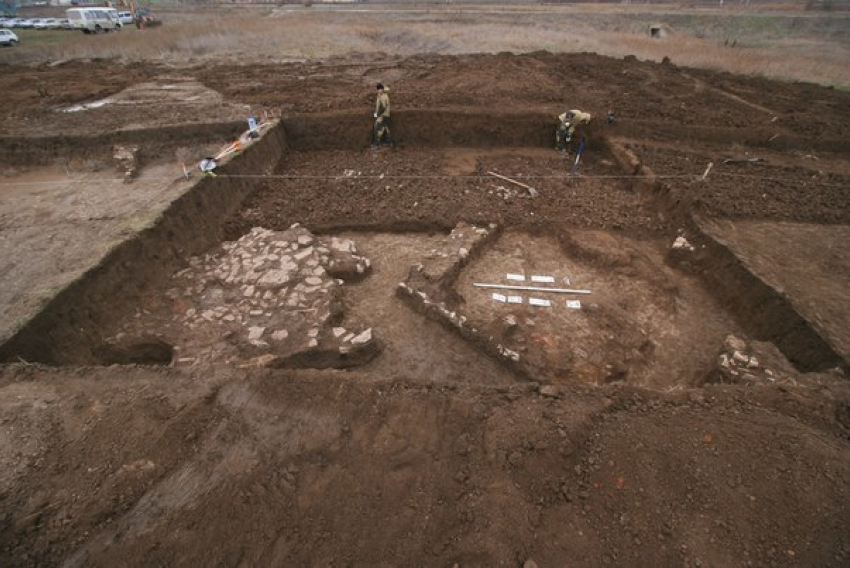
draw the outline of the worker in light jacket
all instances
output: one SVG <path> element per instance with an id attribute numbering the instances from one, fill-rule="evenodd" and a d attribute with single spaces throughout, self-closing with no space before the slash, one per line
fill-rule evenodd
<path id="1" fill-rule="evenodd" d="M 390 109 L 389 88 L 385 87 L 382 83 L 377 83 L 377 93 L 374 116 L 375 122 L 374 121 L 372 147 L 376 148 L 380 145 L 393 146 L 390 130 Z"/>
<path id="2" fill-rule="evenodd" d="M 569 153 L 571 150 L 571 142 L 576 129 L 583 124 L 588 124 L 592 118 L 591 114 L 576 110 L 571 110 L 559 115 L 559 123 L 556 130 L 556 149 L 561 152 Z"/>

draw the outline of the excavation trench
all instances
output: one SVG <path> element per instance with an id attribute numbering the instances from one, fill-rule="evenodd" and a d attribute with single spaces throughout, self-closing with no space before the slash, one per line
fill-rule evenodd
<path id="1" fill-rule="evenodd" d="M 551 130 L 544 116 L 504 118 L 494 125 L 487 116 L 462 113 L 420 113 L 417 131 L 407 129 L 415 112 L 399 116 L 396 150 L 368 151 L 369 122 L 350 114 L 288 118 L 212 177 L 200 178 L 144 229 L 115 245 L 100 261 L 62 289 L 0 345 L 0 358 L 62 365 L 129 363 L 188 365 L 217 362 L 247 366 L 360 368 L 376 375 L 499 385 L 530 378 L 555 383 L 628 381 L 656 388 L 700 384 L 712 375 L 716 356 L 729 333 L 772 341 L 801 369 L 815 371 L 844 361 L 786 301 L 750 273 L 750 283 L 733 290 L 706 276 L 705 270 L 677 271 L 669 267 L 667 253 L 675 226 L 697 231 L 688 200 L 656 181 L 599 130 L 579 165 L 549 149 Z M 561 298 L 547 306 L 503 302 L 473 286 L 481 280 L 507 284 L 508 274 L 546 277 L 586 285 L 594 294 L 569 308 Z M 459 252 L 452 240 L 458 230 L 493 233 L 435 280 L 416 283 L 416 268 Z M 714 239 L 691 262 L 732 274 L 738 282 L 743 265 Z M 397 287 L 404 281 L 432 303 L 407 302 Z M 275 262 L 288 262 L 288 273 L 257 283 Z M 763 308 L 736 317 L 742 295 Z M 522 187 L 492 176 L 492 171 L 538 189 L 535 199 Z M 793 321 L 787 329 L 768 322 Z"/>

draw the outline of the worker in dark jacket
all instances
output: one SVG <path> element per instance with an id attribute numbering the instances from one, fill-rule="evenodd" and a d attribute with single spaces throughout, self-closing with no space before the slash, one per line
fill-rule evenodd
<path id="1" fill-rule="evenodd" d="M 373 138 L 372 147 L 376 148 L 380 145 L 384 145 L 393 146 L 390 130 L 390 108 L 389 89 L 381 83 L 377 83 L 377 95 L 374 116 L 375 121 L 373 129 Z"/>

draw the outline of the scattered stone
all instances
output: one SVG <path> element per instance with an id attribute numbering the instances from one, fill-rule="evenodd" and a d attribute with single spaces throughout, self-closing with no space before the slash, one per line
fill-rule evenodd
<path id="1" fill-rule="evenodd" d="M 293 255 L 293 259 L 296 261 L 301 261 L 309 257 L 313 254 L 313 250 L 311 246 L 298 252 Z"/>
<path id="2" fill-rule="evenodd" d="M 732 352 L 737 351 L 742 351 L 742 352 L 746 350 L 746 342 L 743 340 L 733 335 L 728 335 L 724 341 L 724 345 L 725 349 Z"/>
<path id="3" fill-rule="evenodd" d="M 350 343 L 354 345 L 361 345 L 372 341 L 372 329 L 371 327 L 350 339 Z"/>
<path id="4" fill-rule="evenodd" d="M 544 385 L 539 388 L 539 394 L 545 397 L 556 398 L 560 397 L 560 389 L 553 385 Z"/>
<path id="5" fill-rule="evenodd" d="M 672 246 L 673 249 L 681 250 L 694 251 L 695 249 L 687 240 L 684 236 L 678 236 L 675 240 Z"/>
<path id="6" fill-rule="evenodd" d="M 262 275 L 257 281 L 257 285 L 264 288 L 279 288 L 290 282 L 292 278 L 292 274 L 289 270 L 279 269 L 270 270 Z M 272 296 L 270 291 L 266 291 L 264 298 L 268 299 Z M 246 296 L 248 295 L 246 290 Z"/>

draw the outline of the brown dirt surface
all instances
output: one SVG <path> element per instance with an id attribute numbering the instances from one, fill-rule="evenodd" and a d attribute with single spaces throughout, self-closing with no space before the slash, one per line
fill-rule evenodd
<path id="1" fill-rule="evenodd" d="M 850 404 L 846 233 L 850 220 L 850 93 L 805 84 L 785 83 L 589 54 L 350 57 L 310 63 L 222 63 L 176 69 L 164 63 L 74 62 L 2 68 L 0 122 L 0 282 L 4 340 L 0 370 L 0 566 L 247 565 L 536 565 L 845 566 L 850 562 Z M 373 330 L 381 351 L 357 365 L 327 369 L 327 353 L 299 351 L 297 368 L 277 368 L 266 359 L 218 346 L 231 337 L 193 317 L 218 283 L 208 270 L 187 284 L 177 276 L 188 268 L 252 262 L 265 242 L 233 259 L 222 254 L 255 227 L 287 232 L 296 222 L 325 243 L 348 238 L 371 264 L 371 273 L 335 282 L 334 314 L 322 319 L 321 337 L 331 341 L 337 328 Z M 473 285 L 510 274 L 547 274 L 596 291 L 572 309 L 501 303 Z M 280 126 L 213 176 L 183 184 L 174 164 L 220 147 L 249 112 L 280 117 Z M 556 115 L 574 107 L 593 113 L 580 165 L 553 150 Z M 396 148 L 369 150 L 375 82 L 391 85 Z M 111 164 L 114 143 L 139 143 L 139 178 L 122 186 L 90 161 Z M 125 365 L 96 354 L 121 332 L 137 350 Z M 452 242 L 458 225 L 488 233 L 469 250 Z M 317 324 L 305 315 L 298 327 L 308 341 Z M 495 172 L 535 188 L 539 196 L 489 173 Z M 66 187 L 55 182 L 89 168 Z M 193 357 L 179 357 L 190 338 Z M 270 311 L 274 324 L 290 320 Z"/>

